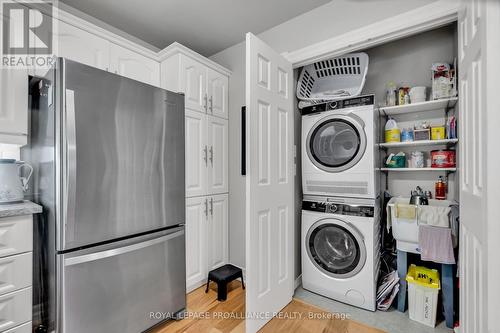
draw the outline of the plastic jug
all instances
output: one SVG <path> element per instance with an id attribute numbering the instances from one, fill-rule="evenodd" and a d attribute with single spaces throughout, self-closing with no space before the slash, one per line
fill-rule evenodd
<path id="1" fill-rule="evenodd" d="M 386 123 L 385 128 L 385 141 L 386 143 L 395 142 L 400 142 L 401 138 L 400 137 L 400 130 L 398 127 L 397 123 L 394 119 L 390 118 Z"/>

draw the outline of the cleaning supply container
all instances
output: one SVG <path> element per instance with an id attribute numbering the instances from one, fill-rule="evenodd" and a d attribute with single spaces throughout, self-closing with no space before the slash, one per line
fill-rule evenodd
<path id="1" fill-rule="evenodd" d="M 435 327 L 438 300 L 438 296 L 440 288 L 440 282 L 438 270 L 430 269 L 412 264 L 409 269 L 406 278 L 408 285 L 409 315 L 410 319 L 431 327 Z"/>
<path id="2" fill-rule="evenodd" d="M 397 122 L 393 119 L 391 118 L 386 122 L 385 127 L 385 141 L 386 143 L 395 142 L 400 142 L 401 140 L 400 130 L 398 127 Z"/>

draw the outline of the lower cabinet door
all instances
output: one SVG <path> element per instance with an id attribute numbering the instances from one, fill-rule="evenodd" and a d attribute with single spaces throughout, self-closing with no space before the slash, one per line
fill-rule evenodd
<path id="1" fill-rule="evenodd" d="M 199 286 L 202 282 L 206 281 L 207 275 L 207 261 L 206 250 L 207 240 L 211 243 L 211 239 L 207 239 L 207 234 L 206 230 L 208 210 L 209 208 L 208 198 L 203 196 L 204 197 L 194 197 L 186 199 L 186 283 L 188 292 Z"/>
<path id="2" fill-rule="evenodd" d="M 22 289 L 17 291 L 0 296 L 0 331 L 3 332 L 3 331 L 17 326 L 32 320 L 32 290 L 30 286 L 29 288 Z"/>
<path id="3" fill-rule="evenodd" d="M 32 258 L 32 252 L 28 252 L 26 253 L 0 258 L 0 295 L 17 290 L 28 287 L 32 285 L 32 267 L 33 263 Z"/>
<path id="4" fill-rule="evenodd" d="M 208 238 L 207 242 L 208 246 L 208 269 L 211 270 L 221 266 L 228 262 L 228 194 L 224 194 L 220 195 L 216 195 L 209 197 L 209 209 L 208 230 L 207 234 Z"/>

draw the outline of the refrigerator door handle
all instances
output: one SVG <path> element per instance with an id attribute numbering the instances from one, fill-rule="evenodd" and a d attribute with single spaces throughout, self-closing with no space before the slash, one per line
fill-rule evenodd
<path id="1" fill-rule="evenodd" d="M 64 266 L 70 266 L 79 264 L 87 262 L 95 261 L 116 256 L 130 252 L 135 251 L 158 244 L 183 235 L 185 230 L 179 230 L 179 231 L 157 238 L 134 244 L 114 249 L 107 250 L 95 253 L 88 254 L 75 257 L 69 258 L 64 259 Z"/>
<path id="2" fill-rule="evenodd" d="M 76 190 L 76 170 L 77 166 L 76 137 L 75 95 L 74 97 L 74 90 L 66 89 L 65 94 L 65 137 L 66 143 L 65 147 L 66 151 L 65 180 L 64 212 L 64 219 L 65 223 L 63 244 L 67 241 L 73 239 L 75 206 Z"/>

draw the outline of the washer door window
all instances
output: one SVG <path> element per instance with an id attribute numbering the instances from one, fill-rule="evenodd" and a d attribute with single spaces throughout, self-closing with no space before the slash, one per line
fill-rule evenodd
<path id="1" fill-rule="evenodd" d="M 354 117 L 342 115 L 332 115 L 321 120 L 310 130 L 307 140 L 307 152 L 312 163 L 322 170 L 329 172 L 340 172 L 348 169 L 355 165 L 362 157 L 366 148 L 366 136 L 362 125 Z"/>
<path id="2" fill-rule="evenodd" d="M 347 223 L 336 219 L 328 219 L 316 222 L 310 229 L 306 238 L 306 247 L 310 259 L 321 271 L 330 276 L 337 278 L 347 278 L 356 275 L 364 266 L 366 259 L 366 249 L 362 237 L 357 230 Z"/>

